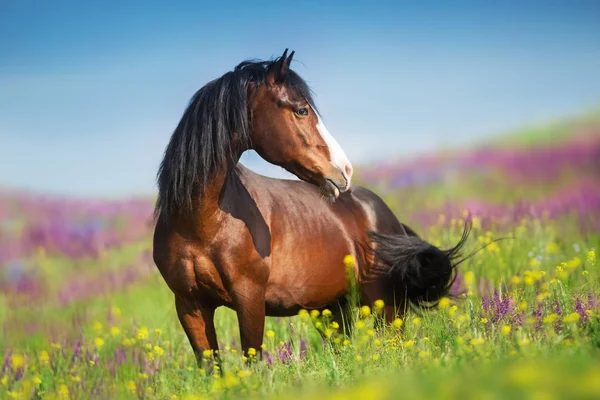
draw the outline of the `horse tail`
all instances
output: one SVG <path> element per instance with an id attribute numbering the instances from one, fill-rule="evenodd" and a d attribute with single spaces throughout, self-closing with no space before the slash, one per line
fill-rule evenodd
<path id="1" fill-rule="evenodd" d="M 395 292 L 395 297 L 403 303 L 421 308 L 430 308 L 436 306 L 441 298 L 449 295 L 450 289 L 456 278 L 456 270 L 459 264 L 465 261 L 468 257 L 460 259 L 462 255 L 462 251 L 471 230 L 472 225 L 469 219 L 466 224 L 460 240 L 455 246 L 447 250 L 443 250 L 427 242 L 416 235 L 400 234 L 386 235 L 370 232 L 369 236 L 374 244 L 375 272 L 379 275 L 383 275 L 387 285 Z"/>

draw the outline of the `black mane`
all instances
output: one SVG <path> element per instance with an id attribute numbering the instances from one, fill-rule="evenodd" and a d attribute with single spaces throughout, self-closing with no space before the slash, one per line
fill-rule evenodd
<path id="1" fill-rule="evenodd" d="M 194 94 L 170 140 L 157 174 L 158 194 L 155 210 L 155 217 L 165 217 L 174 215 L 191 216 L 194 196 L 203 192 L 212 176 L 237 161 L 241 153 L 252 146 L 251 139 L 251 116 L 248 112 L 247 99 L 248 83 L 255 82 L 257 88 L 264 82 L 269 68 L 280 59 L 269 61 L 245 61 L 236 66 L 235 69 L 208 83 Z M 305 98 L 313 105 L 310 88 L 298 74 L 289 69 L 285 77 L 283 84 Z"/>

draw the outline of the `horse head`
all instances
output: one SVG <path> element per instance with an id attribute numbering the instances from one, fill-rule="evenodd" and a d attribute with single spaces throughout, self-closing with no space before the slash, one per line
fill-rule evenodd
<path id="1" fill-rule="evenodd" d="M 249 103 L 251 115 L 252 144 L 254 150 L 268 162 L 282 167 L 302 180 L 318 186 L 322 194 L 333 199 L 350 189 L 353 169 L 341 147 L 326 128 L 311 98 L 308 87 L 302 78 L 289 67 L 295 52 L 287 56 L 287 48 L 284 53 L 268 67 L 263 85 L 249 85 L 249 95 L 253 97 Z"/>

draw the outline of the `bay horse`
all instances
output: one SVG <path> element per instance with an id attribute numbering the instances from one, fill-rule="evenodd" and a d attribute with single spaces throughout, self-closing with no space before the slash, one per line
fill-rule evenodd
<path id="1" fill-rule="evenodd" d="M 353 168 L 340 146 L 324 126 L 306 82 L 289 67 L 295 52 L 287 56 L 287 48 L 282 56 L 270 61 L 244 61 L 219 78 L 208 83 L 194 94 L 170 139 L 157 174 L 158 198 L 156 203 L 153 260 L 174 296 L 177 315 L 200 364 L 204 350 L 219 351 L 213 318 L 216 307 L 225 306 L 237 312 L 243 354 L 253 347 L 261 355 L 265 316 L 294 316 L 302 309 L 331 309 L 334 318 L 349 329 L 345 299 L 350 287 L 344 260 L 349 254 L 354 260 L 353 274 L 359 286 L 361 304 L 371 305 L 377 299 L 385 300 L 385 320 L 390 322 L 410 307 L 434 304 L 447 293 L 454 279 L 457 260 L 468 235 L 467 226 L 457 246 L 444 251 L 421 239 L 413 230 L 400 222 L 380 197 L 366 188 L 351 185 Z M 299 180 L 274 179 L 257 174 L 238 163 L 243 152 L 252 148 L 265 160 L 294 174 Z"/>

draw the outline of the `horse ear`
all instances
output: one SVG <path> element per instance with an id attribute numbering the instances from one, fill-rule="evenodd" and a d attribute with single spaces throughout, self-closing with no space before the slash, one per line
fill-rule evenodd
<path id="1" fill-rule="evenodd" d="M 267 75 L 267 79 L 272 83 L 278 83 L 282 82 L 286 75 L 289 70 L 289 67 L 295 52 L 293 50 L 288 58 L 287 54 L 288 50 L 287 47 L 283 54 L 276 62 L 272 64 L 268 71 Z"/>
<path id="2" fill-rule="evenodd" d="M 289 68 L 291 64 L 291 62 L 295 53 L 295 51 L 292 51 L 286 61 L 286 73 Z"/>

